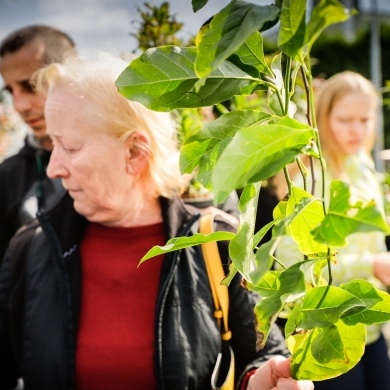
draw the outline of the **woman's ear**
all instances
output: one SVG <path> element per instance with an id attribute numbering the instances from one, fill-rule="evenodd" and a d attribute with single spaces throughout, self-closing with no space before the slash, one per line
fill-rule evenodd
<path id="1" fill-rule="evenodd" d="M 131 175 L 135 175 L 142 174 L 148 164 L 150 153 L 150 142 L 147 136 L 141 133 L 134 133 L 128 137 L 126 141 L 126 164 L 127 170 Z"/>

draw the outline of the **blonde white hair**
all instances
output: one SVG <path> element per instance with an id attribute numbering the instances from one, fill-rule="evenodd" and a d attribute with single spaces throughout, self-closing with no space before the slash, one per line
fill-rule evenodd
<path id="1" fill-rule="evenodd" d="M 188 182 L 180 173 L 178 161 L 178 150 L 176 129 L 170 114 L 166 113 L 151 111 L 139 103 L 127 99 L 120 95 L 115 85 L 116 79 L 128 64 L 123 60 L 109 55 L 105 55 L 96 60 L 87 60 L 79 58 L 72 58 L 61 64 L 56 63 L 39 70 L 36 75 L 36 89 L 45 96 L 58 89 L 63 89 L 80 94 L 86 103 L 85 117 L 93 123 L 97 130 L 110 132 L 115 137 L 126 137 L 136 133 L 144 135 L 149 141 L 149 147 L 143 142 L 133 145 L 148 155 L 148 164 L 144 176 L 159 195 L 169 198 L 182 192 Z"/>

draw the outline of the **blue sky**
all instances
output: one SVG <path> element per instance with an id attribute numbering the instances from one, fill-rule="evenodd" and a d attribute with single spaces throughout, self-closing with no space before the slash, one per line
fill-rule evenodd
<path id="1" fill-rule="evenodd" d="M 30 24 L 38 23 L 52 25 L 65 31 L 75 40 L 81 55 L 94 57 L 99 51 L 106 51 L 116 54 L 130 53 L 136 46 L 136 40 L 128 34 L 137 31 L 137 26 L 134 20 L 138 19 L 137 7 L 141 6 L 147 1 L 139 0 L 0 0 L 0 41 L 4 38 L 7 34 L 17 28 Z M 169 0 L 171 13 L 176 15 L 176 20 L 185 24 L 181 34 L 182 38 L 188 38 L 196 32 L 204 21 L 229 2 L 229 0 L 212 0 L 200 11 L 194 14 L 192 10 L 191 0 Z M 160 5 L 164 0 L 148 0 L 150 4 Z M 254 0 L 259 4 L 271 4 L 273 0 L 266 1 L 260 0 Z"/>

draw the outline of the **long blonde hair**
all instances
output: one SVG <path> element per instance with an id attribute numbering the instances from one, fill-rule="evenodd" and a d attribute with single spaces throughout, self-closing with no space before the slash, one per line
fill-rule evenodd
<path id="1" fill-rule="evenodd" d="M 36 75 L 37 85 L 37 90 L 44 95 L 48 95 L 57 88 L 74 91 L 81 95 L 88 103 L 84 111 L 86 120 L 90 120 L 97 130 L 110 132 L 114 136 L 119 138 L 129 136 L 135 132 L 144 134 L 150 143 L 148 149 L 143 151 L 148 154 L 148 167 L 143 175 L 156 190 L 158 195 L 169 197 L 182 193 L 188 181 L 180 174 L 178 162 L 178 146 L 176 136 L 176 130 L 170 114 L 152 111 L 137 102 L 130 101 L 119 94 L 114 82 L 128 64 L 121 59 L 104 54 L 99 60 L 91 61 L 73 58 L 62 64 L 52 64 L 38 71 Z M 135 147 L 145 150 L 145 143 L 139 143 Z"/>

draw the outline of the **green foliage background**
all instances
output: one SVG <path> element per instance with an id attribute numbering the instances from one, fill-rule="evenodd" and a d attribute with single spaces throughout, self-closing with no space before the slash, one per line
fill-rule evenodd
<path id="1" fill-rule="evenodd" d="M 332 32 L 332 29 L 326 30 L 318 39 L 312 49 L 311 53 L 313 61 L 312 72 L 314 78 L 319 76 L 327 78 L 339 72 L 346 70 L 355 71 L 370 79 L 370 30 L 367 22 L 364 29 L 359 32 L 353 42 L 347 40 L 342 32 Z M 382 82 L 383 86 L 390 81 L 390 50 L 386 49 L 390 47 L 390 23 L 383 19 L 381 23 L 381 52 Z M 385 149 L 390 149 L 390 103 L 385 103 L 383 109 L 384 131 L 384 145 Z M 264 50 L 265 54 L 271 54 L 278 50 L 277 46 L 272 37 L 264 38 Z M 388 100 L 390 93 L 385 91 L 384 96 L 384 100 Z"/>

